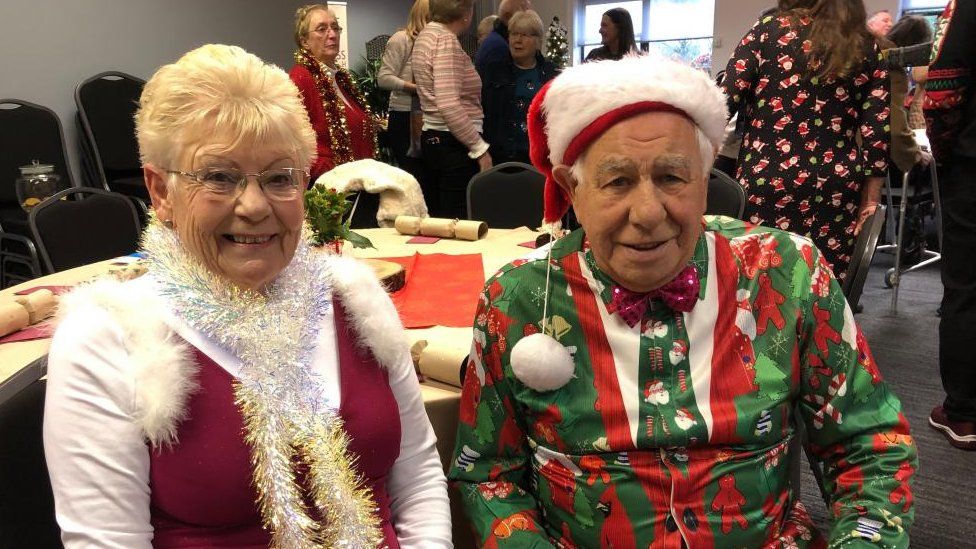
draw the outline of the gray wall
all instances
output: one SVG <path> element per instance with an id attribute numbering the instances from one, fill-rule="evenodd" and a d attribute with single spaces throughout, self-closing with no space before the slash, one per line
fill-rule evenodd
<path id="1" fill-rule="evenodd" d="M 291 66 L 293 13 L 303 1 L 229 0 L 89 0 L 68 2 L 61 0 L 1 0 L 0 8 L 0 98 L 17 98 L 48 106 L 58 114 L 64 126 L 73 174 L 79 182 L 81 164 L 77 152 L 74 93 L 77 83 L 101 71 L 118 70 L 146 79 L 160 66 L 174 60 L 193 47 L 213 42 L 239 45 L 266 60 L 287 69 Z M 412 0 L 350 0 L 347 6 L 350 21 L 346 22 L 353 66 L 365 52 L 365 42 L 376 35 L 389 33 L 404 24 Z"/>

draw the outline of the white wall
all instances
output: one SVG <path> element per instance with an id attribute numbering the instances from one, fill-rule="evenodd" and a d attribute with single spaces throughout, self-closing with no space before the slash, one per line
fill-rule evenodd
<path id="1" fill-rule="evenodd" d="M 109 70 L 123 71 L 145 79 L 163 64 L 173 61 L 191 48 L 210 42 L 236 44 L 287 70 L 292 64 L 294 10 L 305 1 L 289 0 L 272 2 L 264 0 L 91 0 L 66 2 L 62 0 L 1 0 L 0 9 L 0 98 L 18 98 L 50 107 L 59 115 L 65 130 L 72 172 L 79 178 L 81 164 L 77 152 L 74 93 L 77 83 L 97 73 Z M 343 23 L 349 30 L 349 42 L 354 68 L 365 51 L 365 41 L 379 34 L 388 34 L 405 23 L 411 0 L 351 0 L 348 5 L 349 21 Z"/>
<path id="2" fill-rule="evenodd" d="M 735 47 L 748 30 L 756 21 L 760 13 L 776 4 L 775 0 L 715 0 L 715 16 L 712 72 L 716 73 L 720 70 L 724 69 Z M 899 0 L 863 0 L 868 14 L 881 9 L 887 9 L 896 15 L 899 8 Z"/>

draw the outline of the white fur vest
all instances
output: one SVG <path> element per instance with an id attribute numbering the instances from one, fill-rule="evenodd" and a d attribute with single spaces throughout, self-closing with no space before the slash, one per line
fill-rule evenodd
<path id="1" fill-rule="evenodd" d="M 196 365 L 190 346 L 180 338 L 165 320 L 172 314 L 164 300 L 152 291 L 152 286 L 135 281 L 124 283 L 109 279 L 104 279 L 81 286 L 62 298 L 58 314 L 59 320 L 94 308 L 106 312 L 121 328 L 129 362 L 125 373 L 133 378 L 135 389 L 135 420 L 154 447 L 175 442 L 178 423 L 185 418 L 187 397 L 196 389 Z M 358 260 L 331 255 L 321 254 L 326 265 L 334 297 L 341 301 L 350 327 L 356 332 L 357 345 L 369 350 L 383 367 L 392 371 L 410 365 L 409 342 L 395 309 L 370 268 Z"/>

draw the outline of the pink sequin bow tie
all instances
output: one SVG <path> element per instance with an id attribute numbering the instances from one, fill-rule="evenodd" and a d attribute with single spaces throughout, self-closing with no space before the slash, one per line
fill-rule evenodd
<path id="1" fill-rule="evenodd" d="M 697 269 L 692 265 L 688 265 L 670 282 L 662 287 L 646 293 L 633 292 L 615 284 L 612 290 L 612 300 L 609 309 L 610 313 L 616 313 L 631 327 L 637 325 L 645 314 L 650 300 L 659 298 L 672 309 L 679 312 L 691 312 L 698 298 L 700 287 Z"/>

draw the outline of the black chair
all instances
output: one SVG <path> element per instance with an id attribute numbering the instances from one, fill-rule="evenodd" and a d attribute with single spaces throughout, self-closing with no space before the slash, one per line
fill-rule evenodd
<path id="1" fill-rule="evenodd" d="M 746 198 L 744 189 L 737 181 L 721 171 L 713 168 L 711 169 L 708 183 L 706 213 L 710 215 L 721 215 L 741 219 L 745 208 Z"/>
<path id="2" fill-rule="evenodd" d="M 39 379 L 0 404 L 0 471 L 0 513 L 0 549 L 26 548 L 49 549 L 61 548 L 60 533 L 55 517 L 53 496 L 43 449 L 42 430 L 46 382 Z"/>
<path id="3" fill-rule="evenodd" d="M 88 169 L 96 179 L 89 181 L 90 185 L 148 201 L 148 193 L 145 187 L 135 133 L 134 117 L 145 81 L 122 72 L 111 71 L 98 74 L 80 83 L 76 88 L 75 93 L 82 150 Z"/>
<path id="4" fill-rule="evenodd" d="M 29 224 L 45 268 L 49 272 L 55 272 L 132 253 L 137 250 L 141 228 L 136 208 L 127 196 L 99 189 L 82 187 L 67 189 L 56 194 L 34 207 L 30 213 Z"/>
<path id="5" fill-rule="evenodd" d="M 472 177 L 467 188 L 467 203 L 468 219 L 484 221 L 492 228 L 514 228 L 524 226 L 535 228 L 541 224 L 545 178 L 540 172 L 530 165 L 517 162 L 507 162 L 493 167 Z"/>
<path id="6" fill-rule="evenodd" d="M 0 290 L 41 276 L 42 272 L 36 247 L 31 239 L 19 234 L 9 233 L 0 230 Z"/>
<path id="7" fill-rule="evenodd" d="M 5 232 L 26 236 L 30 236 L 27 213 L 21 208 L 16 195 L 15 180 L 20 177 L 19 166 L 30 164 L 33 159 L 54 166 L 54 173 L 60 176 L 62 185 L 70 187 L 73 183 L 66 155 L 64 136 L 61 123 L 55 112 L 46 107 L 18 99 L 0 99 L 0 224 Z"/>
<path id="8" fill-rule="evenodd" d="M 879 205 L 875 211 L 865 222 L 855 242 L 855 248 L 842 285 L 842 290 L 852 310 L 856 310 L 863 290 L 864 283 L 870 268 L 885 221 L 885 205 Z"/>

